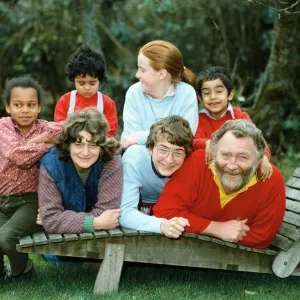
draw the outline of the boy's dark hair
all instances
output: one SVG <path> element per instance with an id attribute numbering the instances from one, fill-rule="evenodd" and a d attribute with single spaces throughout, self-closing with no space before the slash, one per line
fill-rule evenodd
<path id="1" fill-rule="evenodd" d="M 81 75 L 86 76 L 87 74 L 95 78 L 98 78 L 101 83 L 106 81 L 106 65 L 105 60 L 101 52 L 93 50 L 87 45 L 84 44 L 77 49 L 74 53 L 72 53 L 68 60 L 66 67 L 66 73 L 69 79 L 73 82 L 76 76 Z"/>
<path id="2" fill-rule="evenodd" d="M 76 142 L 80 137 L 79 132 L 83 131 L 87 131 L 92 137 L 92 141 L 97 145 L 101 147 L 101 152 L 99 156 L 100 161 L 107 162 L 113 159 L 120 151 L 120 144 L 113 138 L 108 138 L 107 134 L 109 130 L 109 126 L 105 116 L 101 113 L 95 108 L 90 107 L 72 115 L 68 118 L 64 124 L 61 134 L 56 142 L 56 147 L 59 153 L 59 159 L 64 160 L 70 160 L 70 144 Z"/>
<path id="3" fill-rule="evenodd" d="M 38 98 L 38 105 L 41 105 L 42 101 L 43 91 L 41 87 L 38 82 L 29 75 L 25 75 L 23 76 L 17 77 L 6 81 L 5 87 L 2 96 L 3 102 L 5 106 L 10 104 L 11 91 L 15 88 L 32 88 L 36 90 Z"/>
<path id="4" fill-rule="evenodd" d="M 229 95 L 233 89 L 233 85 L 231 77 L 229 73 L 226 69 L 226 68 L 219 66 L 214 66 L 206 69 L 200 72 L 197 79 L 196 85 L 196 89 L 199 96 L 202 97 L 202 86 L 205 81 L 209 81 L 219 79 L 222 81 L 226 88 L 228 92 Z"/>
<path id="5" fill-rule="evenodd" d="M 156 143 L 160 142 L 162 140 L 166 140 L 171 144 L 179 146 L 184 148 L 187 156 L 191 155 L 192 149 L 192 145 L 193 135 L 190 127 L 189 122 L 182 117 L 176 115 L 162 119 L 151 126 L 149 136 L 148 136 L 146 145 L 148 149 L 153 149 Z"/>

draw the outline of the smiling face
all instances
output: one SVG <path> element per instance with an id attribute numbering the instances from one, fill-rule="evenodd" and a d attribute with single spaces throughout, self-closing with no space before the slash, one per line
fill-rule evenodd
<path id="1" fill-rule="evenodd" d="M 84 77 L 80 75 L 77 75 L 74 80 L 75 87 L 78 93 L 84 97 L 85 98 L 89 98 L 93 96 L 93 95 L 97 93 L 99 86 L 100 83 L 98 78 L 97 77 L 93 77 L 87 74 L 86 75 L 85 77 Z"/>
<path id="2" fill-rule="evenodd" d="M 79 137 L 80 137 L 75 143 L 71 143 L 70 146 L 70 156 L 76 169 L 78 172 L 83 174 L 87 172 L 92 165 L 98 160 L 100 153 L 100 146 L 98 146 L 92 141 L 92 137 L 91 134 L 84 130 L 79 132 Z"/>
<path id="3" fill-rule="evenodd" d="M 149 59 L 141 53 L 138 56 L 138 70 L 136 74 L 136 78 L 141 82 L 142 91 L 152 96 L 155 95 L 155 91 L 156 91 L 160 82 L 160 75 L 161 77 L 160 71 L 156 71 L 155 69 L 151 67 Z"/>
<path id="4" fill-rule="evenodd" d="M 243 187 L 249 181 L 256 171 L 258 165 L 260 161 L 257 160 L 256 153 L 257 153 L 255 145 L 253 139 L 249 137 L 236 138 L 233 134 L 229 131 L 221 138 L 218 144 L 213 163 L 215 171 L 223 186 L 226 194 L 231 194 L 237 191 Z"/>
<path id="5" fill-rule="evenodd" d="M 228 95 L 228 91 L 225 86 L 221 79 L 217 79 L 209 81 L 204 81 L 202 85 L 201 92 L 201 98 L 205 108 L 210 112 L 213 118 L 217 119 L 221 117 L 222 115 L 226 110 L 228 106 L 228 102 L 232 100 L 233 98 L 233 91 L 231 91 Z"/>
<path id="6" fill-rule="evenodd" d="M 34 88 L 28 87 L 29 88 L 16 87 L 11 90 L 10 100 L 9 105 L 6 105 L 6 109 L 7 113 L 11 115 L 11 117 L 16 123 L 24 135 L 29 132 L 34 122 L 37 118 L 40 111 L 41 111 L 41 106 L 39 105 L 37 92 Z"/>
<path id="7" fill-rule="evenodd" d="M 186 154 L 184 147 L 176 146 L 178 145 L 173 145 L 166 141 L 161 141 L 156 143 L 153 149 L 149 149 L 149 153 L 152 155 L 152 159 L 154 166 L 158 173 L 159 173 L 163 176 L 169 177 L 181 167 L 184 161 Z"/>

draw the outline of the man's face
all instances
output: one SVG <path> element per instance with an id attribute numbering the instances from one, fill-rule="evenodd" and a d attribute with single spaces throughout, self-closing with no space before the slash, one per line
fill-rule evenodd
<path id="1" fill-rule="evenodd" d="M 256 171 L 259 162 L 256 157 L 256 147 L 252 138 L 249 137 L 237 138 L 230 132 L 227 132 L 220 140 L 218 144 L 214 159 L 214 167 L 215 171 L 223 186 L 226 194 L 231 194 L 237 191 L 243 187 L 251 178 Z"/>
<path id="2" fill-rule="evenodd" d="M 150 154 L 152 155 L 152 159 L 155 169 L 163 176 L 169 177 L 181 167 L 184 161 L 186 154 L 184 147 L 179 146 L 171 144 L 164 140 L 155 144 L 154 148 L 149 150 Z"/>

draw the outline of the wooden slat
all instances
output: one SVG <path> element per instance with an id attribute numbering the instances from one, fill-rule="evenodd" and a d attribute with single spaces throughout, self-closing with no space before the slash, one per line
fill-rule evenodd
<path id="1" fill-rule="evenodd" d="M 268 249 L 265 249 L 265 254 L 270 255 L 278 255 L 278 251 L 277 251 L 270 249 L 266 248 Z"/>
<path id="2" fill-rule="evenodd" d="M 164 237 L 148 236 L 138 236 L 133 239 L 127 238 L 125 249 L 125 261 L 132 262 L 140 262 L 156 264 L 184 266 L 230 270 L 264 273 L 272 273 L 271 267 L 274 257 L 269 255 L 264 255 L 260 253 L 250 252 L 228 247 L 194 238 L 170 239 Z"/>
<path id="3" fill-rule="evenodd" d="M 88 233 L 86 232 L 84 233 L 80 233 L 79 235 L 79 239 L 82 240 L 89 240 L 94 238 L 94 235 L 92 233 Z"/>
<path id="4" fill-rule="evenodd" d="M 183 232 L 182 236 L 187 237 L 196 238 L 197 236 L 197 234 L 185 232 Z"/>
<path id="5" fill-rule="evenodd" d="M 51 243 L 62 242 L 63 240 L 63 236 L 60 234 L 48 234 L 48 239 L 50 244 Z"/>
<path id="6" fill-rule="evenodd" d="M 228 242 L 224 242 L 224 245 L 228 247 L 235 248 L 239 247 L 238 246 L 237 244 Z"/>
<path id="7" fill-rule="evenodd" d="M 29 247 L 33 246 L 34 242 L 31 237 L 30 235 L 25 235 L 27 236 L 22 237 L 19 242 L 20 247 Z"/>
<path id="8" fill-rule="evenodd" d="M 79 239 L 77 235 L 78 234 L 63 234 L 65 242 L 66 241 L 77 241 Z"/>
<path id="9" fill-rule="evenodd" d="M 209 236 L 198 234 L 197 237 L 198 239 L 206 241 L 211 241 L 211 238 Z"/>
<path id="10" fill-rule="evenodd" d="M 287 199 L 286 204 L 286 208 L 291 211 L 298 213 L 300 213 L 300 202 L 298 201 L 294 201 Z M 299 217 L 300 219 L 300 216 Z"/>
<path id="11" fill-rule="evenodd" d="M 261 253 L 261 254 L 265 254 L 267 249 L 263 249 L 251 248 L 252 250 L 252 252 Z"/>
<path id="12" fill-rule="evenodd" d="M 108 232 L 109 236 L 114 237 L 119 237 L 123 236 L 123 233 L 120 229 L 116 228 L 118 229 L 108 230 Z"/>
<path id="13" fill-rule="evenodd" d="M 299 167 L 294 171 L 293 176 L 296 177 L 300 178 L 300 167 Z"/>
<path id="14" fill-rule="evenodd" d="M 300 201 L 300 190 L 293 189 L 289 187 L 286 187 L 286 197 L 292 200 Z"/>
<path id="15" fill-rule="evenodd" d="M 287 182 L 286 185 L 293 188 L 298 189 L 300 190 L 300 182 L 299 178 L 294 177 L 290 178 Z"/>
<path id="16" fill-rule="evenodd" d="M 48 244 L 48 240 L 44 232 L 40 231 L 42 232 L 37 232 L 32 234 L 34 241 L 35 245 L 43 245 Z"/>
<path id="17" fill-rule="evenodd" d="M 95 238 L 97 239 L 100 238 L 105 238 L 109 236 L 109 235 L 106 231 L 102 230 L 100 231 L 96 231 L 93 233 Z"/>
<path id="18" fill-rule="evenodd" d="M 251 252 L 249 251 L 252 251 L 252 248 L 247 247 L 242 245 L 237 245 L 237 248 L 241 250 L 247 251 Z"/>
<path id="19" fill-rule="evenodd" d="M 139 235 L 144 236 L 150 236 L 154 235 L 154 233 L 145 231 L 139 231 Z"/>
<path id="20" fill-rule="evenodd" d="M 295 226 L 288 224 L 284 222 L 283 222 L 280 228 L 279 233 L 281 235 L 289 238 L 297 242 L 297 240 L 298 242 L 300 237 L 300 233 L 299 231 Z"/>
<path id="21" fill-rule="evenodd" d="M 138 235 L 138 231 L 131 229 L 124 228 L 120 228 L 120 229 L 123 233 L 125 236 L 136 236 Z"/>
<path id="22" fill-rule="evenodd" d="M 278 234 L 277 234 L 275 238 L 272 243 L 272 247 L 273 246 L 281 250 L 286 251 L 290 248 L 293 243 L 292 241 L 285 237 Z"/>
<path id="23" fill-rule="evenodd" d="M 225 243 L 225 242 L 219 239 L 212 237 L 211 238 L 211 242 L 213 242 L 217 244 L 224 245 Z"/>
<path id="24" fill-rule="evenodd" d="M 300 225 L 300 215 L 296 213 L 294 213 L 290 211 L 286 211 L 284 217 L 284 221 L 287 223 L 295 225 L 299 227 Z"/>

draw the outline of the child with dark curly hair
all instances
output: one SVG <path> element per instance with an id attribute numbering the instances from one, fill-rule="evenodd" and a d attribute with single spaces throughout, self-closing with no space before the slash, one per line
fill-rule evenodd
<path id="1" fill-rule="evenodd" d="M 103 55 L 98 51 L 93 50 L 87 45 L 81 45 L 69 58 L 66 67 L 66 73 L 70 81 L 73 81 L 76 89 L 63 95 L 58 101 L 55 108 L 54 117 L 55 122 L 66 120 L 71 115 L 75 112 L 77 112 L 87 107 L 95 107 L 104 114 L 109 124 L 110 129 L 108 133 L 109 136 L 116 136 L 118 129 L 118 120 L 115 102 L 109 97 L 98 90 L 100 84 L 106 81 L 106 67 Z"/>

